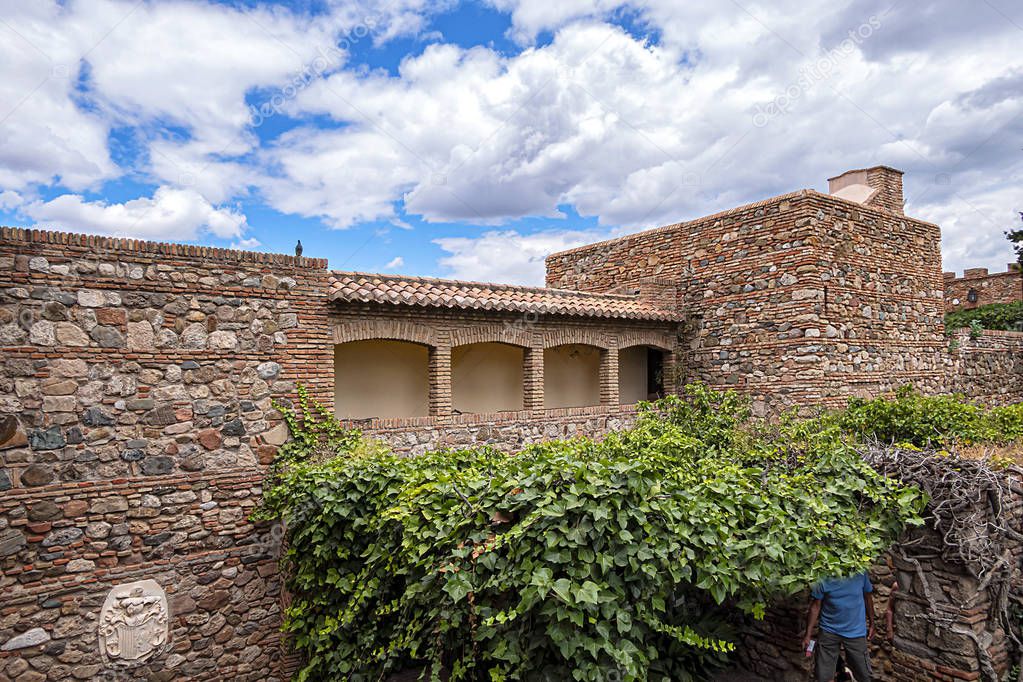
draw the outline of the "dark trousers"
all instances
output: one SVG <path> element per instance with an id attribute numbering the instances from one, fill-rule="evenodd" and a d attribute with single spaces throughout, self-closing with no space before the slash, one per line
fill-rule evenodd
<path id="1" fill-rule="evenodd" d="M 872 676 L 866 637 L 846 638 L 836 634 L 821 630 L 819 634 L 816 650 L 816 678 L 818 682 L 830 682 L 836 673 L 836 665 L 840 650 L 844 644 L 846 654 L 845 659 L 857 682 L 872 682 Z"/>

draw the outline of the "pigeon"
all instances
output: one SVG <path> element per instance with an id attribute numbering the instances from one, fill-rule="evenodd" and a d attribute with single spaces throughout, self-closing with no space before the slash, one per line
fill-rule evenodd
<path id="1" fill-rule="evenodd" d="M 303 247 L 301 241 L 299 239 L 295 248 L 295 253 L 296 257 L 301 257 L 303 252 Z"/>

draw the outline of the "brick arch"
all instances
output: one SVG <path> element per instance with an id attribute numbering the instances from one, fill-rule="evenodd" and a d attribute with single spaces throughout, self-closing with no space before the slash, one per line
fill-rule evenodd
<path id="1" fill-rule="evenodd" d="M 672 336 L 666 333 L 649 330 L 635 330 L 618 334 L 618 345 L 619 349 L 640 345 L 653 347 L 666 352 L 673 352 L 674 345 Z"/>
<path id="2" fill-rule="evenodd" d="M 528 348 L 532 345 L 532 333 L 526 329 L 519 329 L 509 325 L 488 325 L 452 330 L 449 335 L 451 347 L 480 343 L 497 342 Z"/>
<path id="3" fill-rule="evenodd" d="M 354 341 L 377 339 L 386 339 L 412 342 L 434 347 L 438 345 L 437 334 L 435 330 L 425 326 L 406 321 L 392 320 L 361 320 L 356 322 L 352 322 L 336 325 L 333 330 L 333 337 L 334 343 L 339 344 Z"/>
<path id="4" fill-rule="evenodd" d="M 587 329 L 558 329 L 545 332 L 543 339 L 543 348 L 547 349 L 568 344 L 581 344 L 594 346 L 607 351 L 611 346 L 611 342 L 606 334 Z"/>

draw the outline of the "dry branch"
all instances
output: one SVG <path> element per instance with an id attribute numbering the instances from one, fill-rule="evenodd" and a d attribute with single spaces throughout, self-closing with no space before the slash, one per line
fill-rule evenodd
<path id="1" fill-rule="evenodd" d="M 928 494 L 927 523 L 942 539 L 940 550 L 941 560 L 960 566 L 977 581 L 977 588 L 958 608 L 971 609 L 983 597 L 989 597 L 988 622 L 1000 624 L 1015 647 L 1017 657 L 1023 655 L 1018 622 L 1011 611 L 1010 603 L 1021 600 L 1021 572 L 1013 551 L 1020 546 L 1020 506 L 1012 501 L 1020 496 L 1023 468 L 996 466 L 989 458 L 973 459 L 942 451 L 904 449 L 873 442 L 860 449 L 863 459 L 883 474 L 920 488 Z M 916 568 L 929 608 L 926 618 L 935 628 L 961 635 L 969 635 L 976 645 L 978 663 L 985 680 L 996 681 L 993 662 L 986 648 L 971 629 L 969 633 L 954 625 L 942 612 L 919 562 L 927 549 L 909 541 L 899 548 L 900 558 Z"/>

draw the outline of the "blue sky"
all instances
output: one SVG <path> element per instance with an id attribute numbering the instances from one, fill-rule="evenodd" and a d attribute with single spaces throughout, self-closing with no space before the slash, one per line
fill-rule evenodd
<path id="1" fill-rule="evenodd" d="M 881 162 L 906 170 L 907 212 L 943 225 L 945 269 L 981 266 L 1002 269 L 1012 256 L 1001 235 L 1023 207 L 1023 63 L 1023 7 L 1005 0 L 990 0 L 972 9 L 950 0 L 928 0 L 911 6 L 866 0 L 683 5 L 667 0 L 554 3 L 544 0 L 470 2 L 410 0 L 295 0 L 288 3 L 106 0 L 26 3 L 2 0 L 0 55 L 6 65 L 0 105 L 0 223 L 287 252 L 301 239 L 306 252 L 342 269 L 539 283 L 549 251 L 705 214 L 805 186 L 825 190 L 827 176 Z M 921 11 L 934 19 L 921 26 Z"/>

